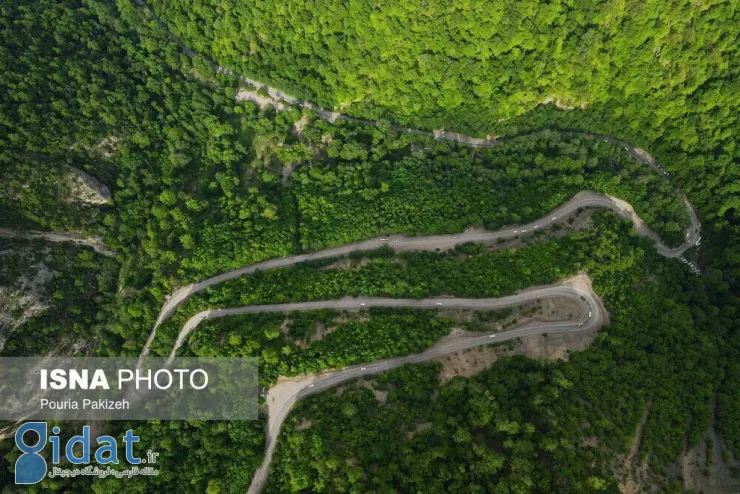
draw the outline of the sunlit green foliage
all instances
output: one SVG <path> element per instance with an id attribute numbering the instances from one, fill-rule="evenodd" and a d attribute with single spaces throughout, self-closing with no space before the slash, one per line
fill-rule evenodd
<path id="1" fill-rule="evenodd" d="M 281 443 L 271 490 L 305 489 L 368 492 L 512 490 L 545 492 L 615 490 L 611 460 L 629 447 L 635 425 L 651 402 L 640 453 L 660 475 L 707 432 L 716 396 L 716 425 L 725 445 L 740 453 L 740 326 L 740 239 L 738 41 L 738 12 L 731 1 L 597 2 L 592 5 L 556 2 L 349 3 L 151 0 L 166 25 L 205 56 L 189 58 L 145 9 L 130 1 L 20 1 L 0 5 L 0 226 L 103 235 L 116 260 L 66 245 L 31 244 L 34 266 L 43 261 L 54 274 L 45 289 L 52 306 L 12 334 L 2 355 L 38 354 L 66 350 L 95 355 L 137 355 L 168 292 L 188 282 L 258 261 L 390 233 L 456 232 L 473 225 L 493 227 L 538 217 L 586 187 L 623 198 L 669 243 L 679 243 L 687 217 L 673 190 L 678 184 L 701 214 L 705 238 L 696 255 L 704 274 L 698 279 L 608 217 L 587 231 L 512 252 L 484 253 L 470 247 L 454 254 L 377 255 L 364 268 L 318 271 L 316 265 L 260 274 L 220 286 L 182 307 L 156 338 L 154 350 L 165 355 L 183 318 L 206 306 L 330 298 L 352 294 L 497 296 L 588 270 L 613 319 L 592 348 L 563 363 L 546 364 L 507 358 L 479 377 L 438 386 L 433 365 L 400 370 L 377 380 L 391 392 L 385 409 L 366 390 L 319 394 L 298 411 Z M 285 336 L 280 318 L 226 319 L 201 327 L 183 353 L 258 355 L 268 383 L 280 374 L 306 372 L 425 349 L 450 328 L 438 314 L 374 311 L 369 322 L 348 321 L 304 350 L 293 340 L 326 314 L 295 316 Z M 162 473 L 158 478 L 94 481 L 98 492 L 244 492 L 263 452 L 262 423 L 134 423 L 146 446 L 162 453 Z M 351 115 L 384 120 L 380 128 L 322 122 L 307 111 L 308 124 L 298 133 L 299 109 L 259 111 L 253 103 L 235 101 L 239 81 L 214 70 L 209 59 Z M 484 151 L 394 132 L 389 122 L 431 129 L 444 128 L 480 135 L 520 136 L 502 146 Z M 99 207 L 79 203 L 62 191 L 60 180 L 67 165 L 85 170 L 112 189 L 113 203 Z M 673 175 L 667 178 L 653 173 L 616 147 L 569 133 L 540 130 L 565 129 L 606 133 L 650 150 Z M 2 241 L 2 286 L 14 288 L 19 275 L 35 275 L 17 242 Z M 17 451 L 7 440 L 0 443 L 0 484 L 10 484 Z M 44 489 L 75 492 L 91 490 L 89 479 L 45 480 Z M 433 426 L 407 439 L 420 420 Z M 305 418 L 316 423 L 303 433 L 294 427 Z M 113 434 L 125 424 L 100 424 Z M 582 446 L 585 438 L 596 438 L 597 449 Z"/>

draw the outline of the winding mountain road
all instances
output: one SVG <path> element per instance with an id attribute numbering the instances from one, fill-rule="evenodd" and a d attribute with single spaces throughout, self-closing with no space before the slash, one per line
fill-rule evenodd
<path id="1" fill-rule="evenodd" d="M 359 125 L 380 127 L 388 124 L 378 121 L 353 117 L 332 110 L 328 110 L 315 103 L 300 99 L 266 83 L 237 73 L 214 62 L 208 62 L 217 72 L 233 76 L 255 88 L 265 90 L 273 100 L 312 111 L 322 119 L 330 122 L 343 121 Z M 399 126 L 392 126 L 393 130 L 402 133 L 431 137 L 437 140 L 449 141 L 476 147 L 488 147 L 499 146 L 519 136 L 496 137 L 488 136 L 484 138 L 468 136 L 463 134 L 442 129 L 432 131 Z M 665 169 L 651 156 L 641 149 L 607 135 L 584 131 L 566 130 L 553 130 L 562 134 L 600 140 L 623 148 L 636 159 L 657 171 L 666 174 Z M 134 0 L 135 4 L 145 9 L 152 17 L 167 33 L 170 39 L 178 45 L 187 56 L 195 58 L 199 54 L 184 43 L 180 38 L 170 31 L 168 27 L 144 0 Z M 681 192 L 677 191 L 681 197 L 686 200 Z"/>
<path id="2" fill-rule="evenodd" d="M 584 276 L 561 285 L 528 290 L 511 296 L 493 299 L 436 298 L 420 300 L 369 297 L 347 298 L 336 300 L 263 305 L 207 310 L 192 316 L 182 328 L 170 353 L 169 360 L 173 359 L 188 337 L 204 320 L 241 314 L 271 312 L 287 312 L 323 309 L 362 310 L 372 307 L 403 307 L 435 309 L 459 309 L 490 310 L 510 307 L 545 298 L 567 298 L 578 301 L 581 311 L 574 320 L 564 322 L 530 323 L 504 333 L 449 337 L 423 353 L 379 361 L 361 366 L 353 366 L 312 376 L 303 376 L 298 380 L 282 381 L 271 388 L 267 395 L 268 425 L 265 457 L 262 466 L 255 472 L 249 492 L 255 494 L 260 493 L 267 480 L 269 468 L 282 424 L 295 403 L 304 397 L 360 376 L 384 372 L 408 363 L 424 362 L 465 349 L 536 334 L 573 332 L 597 329 L 608 322 L 608 314 L 590 287 L 590 281 Z M 698 220 L 690 207 L 692 221 L 684 244 L 674 248 L 666 246 L 654 232 L 645 224 L 628 204 L 618 199 L 586 190 L 541 218 L 525 225 L 509 226 L 496 231 L 468 231 L 454 235 L 439 235 L 416 237 L 397 235 L 373 239 L 305 254 L 268 260 L 222 274 L 182 288 L 173 294 L 162 307 L 156 323 L 141 353 L 141 358 L 146 355 L 155 336 L 157 327 L 169 318 L 176 309 L 191 296 L 211 286 L 259 271 L 289 267 L 303 262 L 335 258 L 356 251 L 370 251 L 386 245 L 396 251 L 446 250 L 468 242 L 495 244 L 500 239 L 510 239 L 523 235 L 529 235 L 563 221 L 580 208 L 594 207 L 610 209 L 621 217 L 631 220 L 638 234 L 651 239 L 659 253 L 670 258 L 679 257 L 697 241 L 699 233 Z"/>
<path id="3" fill-rule="evenodd" d="M 632 220 L 638 233 L 649 238 L 654 242 L 659 253 L 667 257 L 678 258 L 688 249 L 696 244 L 700 238 L 700 224 L 695 210 L 681 190 L 676 189 L 677 196 L 686 207 L 691 222 L 684 244 L 673 249 L 662 243 L 658 235 L 643 222 L 628 203 L 618 199 L 590 191 L 581 192 L 572 199 L 539 220 L 519 227 L 507 227 L 495 232 L 471 233 L 467 232 L 459 235 L 446 235 L 415 237 L 393 236 L 386 239 L 378 238 L 306 254 L 269 260 L 231 271 L 179 289 L 164 304 L 141 353 L 141 357 L 147 356 L 158 327 L 190 296 L 218 283 L 253 273 L 257 271 L 292 266 L 301 262 L 341 256 L 355 250 L 366 251 L 388 244 L 396 251 L 447 249 L 466 242 L 486 242 L 500 238 L 509 239 L 519 235 L 531 233 L 541 226 L 549 226 L 562 216 L 582 207 L 604 207 L 612 210 L 622 217 Z M 381 126 L 382 122 L 356 118 L 325 109 L 314 103 L 302 100 L 257 80 L 237 74 L 215 63 L 211 63 L 215 70 L 237 77 L 244 82 L 267 92 L 275 100 L 308 109 L 316 113 L 320 118 L 333 122 L 341 120 L 360 125 Z M 431 137 L 477 147 L 488 147 L 500 145 L 516 137 L 496 138 L 492 137 L 478 138 L 444 130 L 431 131 L 395 126 L 395 131 Z M 609 136 L 588 132 L 563 130 L 558 132 L 568 135 L 600 140 L 623 148 L 638 161 L 649 166 L 658 173 L 666 174 L 665 169 L 651 156 L 641 149 Z M 136 4 L 144 8 L 180 47 L 187 56 L 194 57 L 198 54 L 177 37 L 143 0 L 135 0 Z"/>
<path id="4" fill-rule="evenodd" d="M 453 309 L 458 310 L 463 309 L 479 311 L 504 309 L 544 299 L 565 299 L 575 302 L 580 310 L 569 321 L 531 322 L 508 331 L 450 336 L 423 352 L 320 373 L 281 380 L 269 390 L 266 396 L 268 419 L 266 450 L 262 466 L 255 472 L 249 492 L 256 494 L 261 492 L 267 480 L 272 459 L 281 427 L 296 402 L 308 396 L 331 388 L 349 380 L 388 371 L 410 363 L 427 362 L 449 354 L 476 347 L 539 334 L 557 334 L 595 330 L 608 323 L 608 314 L 593 290 L 587 276 L 579 275 L 558 285 L 529 289 L 507 297 L 477 299 L 463 298 L 398 299 L 375 297 L 348 297 L 336 300 L 268 305 L 259 305 L 202 311 L 189 319 L 180 334 L 170 356 L 171 361 L 189 334 L 205 320 L 242 314 L 304 311 L 322 309 L 351 310 L 365 310 L 375 307 L 386 307 L 446 310 Z"/>
<path id="5" fill-rule="evenodd" d="M 269 260 L 225 273 L 179 289 L 165 303 L 141 354 L 145 356 L 148 352 L 158 326 L 170 316 L 176 307 L 182 303 L 190 296 L 210 286 L 261 270 L 291 266 L 301 262 L 340 256 L 355 250 L 370 250 L 383 245 L 383 239 L 377 238 L 344 246 L 291 257 Z M 580 193 L 562 206 L 552 211 L 548 216 L 561 216 L 581 207 L 604 207 L 614 211 L 621 216 L 632 220 L 638 232 L 654 241 L 659 252 L 668 257 L 681 257 L 686 250 L 696 244 L 700 237 L 700 224 L 695 210 L 681 190 L 676 189 L 677 196 L 685 206 L 689 215 L 691 224 L 685 243 L 679 247 L 671 248 L 663 244 L 660 239 L 636 214 L 629 204 L 618 199 L 588 191 Z M 450 248 L 465 242 L 484 242 L 494 238 L 512 238 L 518 234 L 526 234 L 537 225 L 555 222 L 555 218 L 549 221 L 546 216 L 540 220 L 516 229 L 512 227 L 486 233 L 417 237 L 393 236 L 387 241 L 396 251 L 407 250 L 424 250 L 413 247 L 426 245 L 434 249 Z M 240 75 L 215 63 L 211 63 L 215 70 L 237 77 L 247 84 L 266 91 L 275 100 L 308 109 L 316 113 L 320 118 L 333 122 L 340 120 L 367 126 L 382 126 L 383 122 L 360 119 L 325 109 L 314 103 L 302 100 L 255 79 Z M 496 138 L 492 137 L 480 138 L 444 130 L 431 131 L 395 126 L 395 131 L 426 136 L 476 147 L 488 147 L 500 145 L 516 137 Z M 557 130 L 562 134 L 591 139 L 597 139 L 623 148 L 638 161 L 649 166 L 658 173 L 666 174 L 665 169 L 651 156 L 643 150 L 607 135 L 581 131 Z M 199 55 L 175 35 L 144 0 L 134 0 L 137 5 L 145 9 L 187 56 L 194 57 Z"/>
<path id="6" fill-rule="evenodd" d="M 494 310 L 517 306 L 539 299 L 559 297 L 588 302 L 590 311 L 597 313 L 595 319 L 600 320 L 603 310 L 597 307 L 595 295 L 588 289 L 583 288 L 591 283 L 572 284 L 566 286 L 557 286 L 526 290 L 514 295 L 498 298 L 454 298 L 444 297 L 424 299 L 414 299 L 371 297 L 346 297 L 334 300 L 257 305 L 203 311 L 191 317 L 182 328 L 168 358 L 172 360 L 189 335 L 193 331 L 205 320 L 243 314 L 268 313 L 288 313 L 296 311 L 310 311 L 324 309 L 330 309 L 342 311 L 353 310 L 366 310 L 374 307 L 397 308 Z M 579 297 L 586 296 L 585 300 Z"/>
<path id="7" fill-rule="evenodd" d="M 268 416 L 266 451 L 262 466 L 255 472 L 249 492 L 255 494 L 260 493 L 266 482 L 281 426 L 297 401 L 356 378 L 388 371 L 410 363 L 421 363 L 469 348 L 545 333 L 554 334 L 595 330 L 608 323 L 608 314 L 585 276 L 580 276 L 561 284 L 531 289 L 506 297 L 479 299 L 459 298 L 397 299 L 373 297 L 346 298 L 326 301 L 253 306 L 208 310 L 197 314 L 188 320 L 180 332 L 170 354 L 172 359 L 192 332 L 205 320 L 240 314 L 303 311 L 321 309 L 366 310 L 372 307 L 401 307 L 442 310 L 450 309 L 493 310 L 516 306 L 537 300 L 559 298 L 575 301 L 581 309 L 570 321 L 532 322 L 505 332 L 450 336 L 423 352 L 281 381 L 269 390 L 266 397 Z M 686 207 L 690 218 L 690 225 L 683 245 L 670 248 L 642 221 L 629 204 L 619 199 L 589 191 L 582 192 L 538 220 L 522 225 L 508 226 L 496 231 L 467 231 L 459 234 L 412 237 L 397 235 L 372 239 L 310 253 L 264 261 L 212 277 L 178 289 L 164 304 L 139 357 L 147 356 L 159 326 L 191 296 L 220 283 L 260 271 L 289 267 L 303 262 L 334 258 L 356 251 L 370 251 L 386 245 L 396 251 L 447 250 L 468 242 L 493 243 L 533 233 L 559 223 L 580 208 L 607 208 L 633 223 L 638 234 L 651 239 L 660 255 L 671 258 L 680 258 L 686 250 L 697 244 L 700 237 L 700 224 L 694 209 L 681 191 L 677 189 L 676 194 Z M 310 110 L 326 121 L 345 121 L 360 125 L 381 126 L 381 122 L 355 118 L 323 108 L 214 64 L 219 72 L 230 74 L 253 86 L 264 89 L 276 100 Z M 443 130 L 429 131 L 395 126 L 393 130 L 478 147 L 499 146 L 512 138 L 478 138 Z M 46 239 L 55 242 L 70 242 L 91 247 L 102 255 L 115 256 L 99 239 L 44 232 L 18 232 L 0 229 L 0 236 Z M 660 173 L 667 173 L 654 159 L 639 149 L 608 136 L 584 132 L 558 131 L 591 139 L 598 139 L 623 148 L 636 159 Z M 198 55 L 168 30 L 170 36 L 190 58 Z M 149 9 L 154 18 L 166 29 L 165 24 Z M 143 0 L 134 0 L 137 4 L 148 8 Z"/>
<path id="8" fill-rule="evenodd" d="M 692 222 L 685 243 L 678 247 L 673 248 L 663 244 L 657 234 L 650 229 L 639 217 L 628 203 L 618 199 L 591 191 L 584 191 L 538 220 L 522 225 L 508 226 L 496 231 L 468 231 L 458 234 L 409 237 L 402 235 L 394 235 L 387 237 L 380 237 L 328 249 L 288 257 L 271 259 L 233 270 L 181 288 L 172 294 L 161 309 L 156 322 L 141 352 L 141 357 L 146 356 L 156 335 L 157 328 L 173 314 L 176 309 L 190 297 L 212 286 L 256 272 L 288 267 L 304 262 L 336 258 L 354 251 L 370 251 L 386 245 L 398 252 L 406 251 L 445 250 L 470 242 L 477 242 L 487 244 L 496 242 L 500 239 L 508 240 L 519 236 L 530 235 L 540 228 L 544 229 L 567 219 L 568 215 L 581 208 L 596 207 L 610 209 L 621 217 L 632 221 L 638 234 L 651 239 L 654 243 L 658 252 L 667 257 L 676 258 L 682 256 L 684 252 L 695 244 L 699 237 L 699 223 L 692 207 L 687 203 Z"/>
<path id="9" fill-rule="evenodd" d="M 569 298 L 578 302 L 581 310 L 575 319 L 568 322 L 530 323 L 499 334 L 466 335 L 447 338 L 425 352 L 278 382 L 267 394 L 268 424 L 266 452 L 263 464 L 254 475 L 249 493 L 258 494 L 264 487 L 281 425 L 296 402 L 305 397 L 325 390 L 351 379 L 366 375 L 381 373 L 408 363 L 419 363 L 468 348 L 536 334 L 573 332 L 597 329 L 608 322 L 608 315 L 584 275 L 560 285 L 527 290 L 511 296 L 494 299 L 427 299 L 423 300 L 364 297 L 316 302 L 265 305 L 209 310 L 196 314 L 182 328 L 170 353 L 171 359 L 203 320 L 239 314 L 266 312 L 285 312 L 326 308 L 346 310 L 363 310 L 370 307 L 409 307 L 433 309 L 448 308 L 482 310 L 505 308 L 543 298 Z M 507 226 L 497 231 L 467 231 L 459 234 L 410 237 L 399 235 L 373 239 L 310 253 L 264 261 L 225 273 L 178 289 L 164 304 L 141 353 L 142 358 L 148 354 L 158 327 L 172 315 L 177 308 L 191 296 L 211 286 L 262 270 L 290 267 L 302 262 L 334 258 L 356 251 L 368 251 L 387 245 L 395 251 L 446 250 L 468 242 L 491 243 L 533 233 L 540 228 L 545 229 L 565 219 L 579 208 L 606 208 L 633 222 L 637 234 L 651 239 L 660 255 L 691 264 L 681 256 L 700 241 L 700 224 L 696 212 L 682 191 L 676 188 L 675 193 L 687 209 L 690 220 L 684 243 L 677 247 L 669 247 L 642 221 L 629 204 L 619 199 L 590 191 L 584 191 L 538 220 L 522 225 Z M 359 125 L 382 126 L 381 122 L 351 117 L 299 99 L 280 90 L 212 63 L 217 72 L 233 75 L 249 85 L 265 90 L 273 100 L 310 110 L 320 118 L 331 122 L 344 121 Z M 516 137 L 473 137 L 441 129 L 432 131 L 393 126 L 395 131 L 478 147 L 498 146 Z M 587 132 L 557 130 L 562 134 L 603 141 L 622 148 L 638 161 L 665 175 L 667 171 L 643 150 L 609 136 Z M 194 57 L 198 54 L 182 42 L 146 4 L 144 0 L 135 0 L 136 4 L 144 7 L 188 56 Z"/>
<path id="10" fill-rule="evenodd" d="M 360 376 L 384 372 L 409 363 L 425 362 L 461 350 L 536 334 L 573 332 L 597 329 L 608 322 L 608 314 L 592 290 L 588 278 L 580 277 L 562 285 L 527 290 L 511 296 L 493 299 L 436 298 L 423 300 L 364 297 L 324 301 L 249 306 L 233 308 L 206 310 L 191 317 L 182 328 L 170 353 L 169 360 L 173 359 L 188 337 L 204 320 L 249 313 L 305 311 L 318 309 L 363 310 L 372 307 L 408 307 L 413 308 L 490 310 L 510 307 L 545 298 L 569 298 L 578 302 L 582 309 L 574 320 L 564 322 L 530 323 L 502 333 L 449 337 L 423 353 L 399 357 L 280 382 L 271 388 L 267 393 L 268 426 L 265 457 L 261 466 L 255 473 L 249 490 L 249 494 L 258 494 L 264 488 L 281 426 L 295 403 L 303 398 Z M 545 229 L 565 220 L 580 208 L 606 208 L 631 221 L 637 233 L 652 240 L 658 252 L 665 257 L 678 258 L 699 239 L 699 223 L 693 208 L 686 202 L 691 220 L 685 243 L 678 247 L 669 247 L 642 221 L 629 204 L 619 199 L 585 190 L 538 220 L 522 225 L 508 226 L 496 231 L 468 231 L 458 234 L 409 237 L 398 235 L 373 239 L 305 254 L 268 260 L 228 272 L 179 289 L 165 302 L 139 358 L 146 356 L 155 337 L 157 328 L 173 314 L 175 310 L 191 296 L 211 286 L 260 271 L 289 267 L 304 262 L 335 258 L 356 251 L 370 251 L 386 245 L 396 251 L 446 250 L 468 242 L 490 244 L 524 235 L 531 235 L 539 229 Z"/>

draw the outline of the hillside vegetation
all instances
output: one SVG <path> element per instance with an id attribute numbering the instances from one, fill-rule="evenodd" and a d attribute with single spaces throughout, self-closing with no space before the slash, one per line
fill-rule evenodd
<path id="1" fill-rule="evenodd" d="M 391 234 L 456 233 L 470 227 L 494 228 L 535 219 L 587 188 L 627 200 L 668 245 L 682 243 L 688 218 L 677 191 L 683 190 L 702 220 L 702 243 L 685 254 L 702 268 L 699 278 L 677 261 L 659 257 L 651 244 L 610 213 L 594 214 L 581 231 L 550 237 L 543 231 L 511 249 L 489 250 L 471 244 L 454 252 L 402 254 L 378 251 L 344 271 L 319 263 L 260 273 L 216 286 L 190 299 L 160 328 L 152 353 L 166 355 L 183 322 L 203 308 L 374 294 L 411 297 L 445 295 L 497 296 L 587 271 L 613 319 L 589 349 L 556 364 L 508 357 L 477 377 L 437 384 L 435 364 L 407 367 L 375 378 L 373 385 L 391 391 L 385 409 L 364 389 L 322 393 L 300 405 L 281 439 L 269 491 L 388 492 L 418 491 L 615 492 L 614 462 L 629 449 L 640 417 L 651 402 L 639 452 L 667 491 L 680 488 L 669 476 L 714 423 L 729 463 L 740 454 L 740 128 L 740 12 L 733 1 L 485 2 L 271 2 L 151 0 L 152 12 L 130 0 L 18 0 L 0 6 L 0 229 L 60 232 L 103 239 L 113 259 L 79 246 L 12 239 L 0 241 L 0 300 L 12 315 L 1 320 L 2 356 L 55 354 L 115 356 L 139 354 L 167 294 L 188 283 L 260 261 Z M 281 334 L 282 317 L 227 318 L 206 323 L 181 350 L 184 355 L 256 355 L 267 386 L 279 377 L 425 349 L 450 330 L 451 322 L 431 311 L 372 311 L 367 321 L 347 320 L 331 335 L 302 349 L 290 339 L 329 314 L 298 316 Z M 115 435 L 131 426 L 142 436 L 142 448 L 162 452 L 163 474 L 155 478 L 90 480 L 86 478 L 44 480 L 41 488 L 61 492 L 244 492 L 261 460 L 265 436 L 262 421 L 101 423 L 99 430 Z M 211 61 L 348 115 L 377 120 L 374 125 L 325 121 L 309 110 L 264 108 L 236 98 L 244 83 L 215 69 Z M 502 145 L 484 150 L 396 131 L 394 125 L 508 137 Z M 111 193 L 110 200 L 83 202 L 70 193 L 68 170 L 80 170 Z M 599 132 L 646 149 L 669 173 L 658 174 L 618 147 L 588 136 Z M 0 441 L 0 485 L 10 485 L 18 452 L 10 441 Z M 200 54 L 189 57 L 165 27 Z M 427 422 L 430 431 L 407 439 L 406 433 Z"/>

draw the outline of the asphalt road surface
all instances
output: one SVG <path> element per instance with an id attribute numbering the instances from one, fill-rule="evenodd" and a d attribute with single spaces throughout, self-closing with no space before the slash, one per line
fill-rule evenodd
<path id="1" fill-rule="evenodd" d="M 296 402 L 308 396 L 331 388 L 349 380 L 364 376 L 385 372 L 407 364 L 424 362 L 467 349 L 543 333 L 554 334 L 595 330 L 608 322 L 608 314 L 584 277 L 578 277 L 567 284 L 531 289 L 507 297 L 478 299 L 462 298 L 401 299 L 369 297 L 347 298 L 325 301 L 268 305 L 258 305 L 235 308 L 204 311 L 194 316 L 186 323 L 170 356 L 174 358 L 177 350 L 187 337 L 203 320 L 247 313 L 304 311 L 329 308 L 340 310 L 366 310 L 372 307 L 401 307 L 443 310 L 447 309 L 494 310 L 517 306 L 538 300 L 560 298 L 575 301 L 581 309 L 568 321 L 544 322 L 532 322 L 508 331 L 450 336 L 424 352 L 352 366 L 315 375 L 303 376 L 293 380 L 279 382 L 268 391 L 266 398 L 268 413 L 268 425 L 265 457 L 261 466 L 255 473 L 249 492 L 259 493 L 266 483 L 272 458 L 282 424 Z"/>
<path id="2" fill-rule="evenodd" d="M 603 310 L 591 303 L 596 299 L 593 293 L 580 287 L 575 288 L 569 284 L 526 290 L 514 295 L 497 298 L 457 298 L 443 297 L 423 299 L 386 298 L 382 297 L 347 297 L 333 300 L 277 304 L 255 305 L 232 308 L 207 310 L 196 314 L 189 319 L 181 330 L 170 354 L 170 360 L 174 357 L 189 335 L 193 331 L 205 320 L 236 315 L 260 313 L 288 313 L 296 311 L 308 311 L 324 309 L 332 309 L 341 311 L 352 310 L 366 310 L 374 307 L 430 309 L 467 309 L 479 311 L 485 311 L 512 307 L 543 298 L 569 298 L 580 302 L 588 302 L 594 320 L 602 320 L 601 314 Z M 585 325 L 578 330 L 590 329 Z"/>
<path id="3" fill-rule="evenodd" d="M 290 267 L 302 262 L 328 259 L 346 255 L 354 251 L 370 251 L 386 245 L 398 252 L 406 251 L 445 250 L 470 242 L 493 244 L 500 239 L 506 240 L 532 234 L 537 230 L 547 228 L 566 219 L 568 215 L 581 208 L 604 208 L 612 210 L 621 217 L 630 219 L 635 226 L 637 233 L 652 239 L 659 253 L 667 257 L 680 257 L 688 249 L 694 245 L 699 236 L 699 223 L 692 207 L 687 203 L 692 223 L 685 243 L 674 249 L 663 244 L 657 234 L 650 229 L 626 202 L 596 192 L 586 191 L 578 194 L 568 201 L 539 219 L 524 225 L 508 226 L 496 231 L 468 231 L 456 234 L 409 237 L 402 235 L 375 238 L 338 247 L 288 257 L 272 259 L 227 272 L 181 288 L 171 295 L 161 309 L 156 322 L 141 352 L 141 357 L 146 356 L 159 326 L 170 317 L 175 310 L 191 296 L 209 287 L 259 271 Z"/>
<path id="4" fill-rule="evenodd" d="M 580 331 L 598 328 L 607 321 L 608 316 L 591 289 L 584 289 L 582 283 L 541 288 L 498 299 L 429 299 L 423 300 L 364 298 L 275 305 L 265 305 L 205 311 L 192 317 L 182 329 L 171 352 L 173 357 L 189 335 L 205 319 L 245 313 L 308 310 L 321 308 L 362 309 L 373 307 L 460 308 L 487 310 L 521 304 L 535 299 L 556 297 L 577 298 L 582 308 L 577 320 L 554 323 L 531 323 L 504 333 L 450 338 L 422 353 L 351 367 L 276 385 L 268 393 L 269 420 L 266 457 L 263 464 L 255 474 L 249 492 L 258 493 L 264 487 L 280 427 L 295 402 L 304 397 L 330 388 L 342 382 L 365 375 L 383 372 L 408 363 L 422 362 L 464 349 L 535 334 Z M 225 273 L 179 289 L 165 303 L 141 353 L 142 358 L 147 354 L 159 326 L 190 296 L 218 283 L 263 270 L 287 267 L 306 261 L 334 258 L 355 251 L 368 251 L 387 244 L 396 251 L 425 250 L 446 250 L 467 242 L 489 243 L 522 235 L 528 235 L 541 228 L 546 228 L 560 221 L 579 208 L 596 207 L 607 208 L 632 221 L 638 233 L 652 240 L 661 255 L 672 258 L 682 258 L 683 253 L 700 241 L 700 225 L 696 212 L 682 192 L 676 189 L 677 196 L 687 208 L 691 223 L 683 245 L 673 248 L 665 245 L 655 233 L 639 218 L 630 205 L 618 199 L 588 191 L 582 192 L 544 217 L 528 224 L 506 227 L 494 232 L 465 232 L 455 235 L 412 237 L 397 235 L 374 239 L 306 254 L 270 260 Z M 350 117 L 302 100 L 253 79 L 235 74 L 231 70 L 212 64 L 218 72 L 234 75 L 252 86 L 264 89 L 275 100 L 311 110 L 321 118 L 333 122 L 341 120 L 356 124 L 378 126 L 379 122 Z M 393 127 L 399 132 L 421 135 L 477 147 L 497 146 L 513 138 L 478 138 L 443 130 L 428 131 L 401 127 Z M 559 131 L 566 134 L 601 140 L 620 147 L 640 162 L 649 166 L 658 173 L 668 174 L 665 169 L 644 151 L 609 136 L 585 132 Z M 149 9 L 153 17 L 189 57 L 197 53 L 186 45 Z M 134 0 L 137 4 L 148 9 L 144 0 Z M 291 388 L 280 394 L 279 386 Z"/>
<path id="5" fill-rule="evenodd" d="M 269 468 L 281 426 L 295 403 L 306 396 L 319 392 L 360 376 L 384 372 L 408 363 L 418 363 L 469 348 L 537 334 L 584 331 L 599 328 L 608 321 L 608 315 L 590 288 L 589 282 L 540 288 L 497 299 L 461 299 L 439 298 L 419 300 L 364 297 L 312 302 L 251 306 L 203 311 L 190 318 L 182 328 L 170 354 L 172 360 L 189 335 L 203 320 L 241 314 L 267 312 L 287 312 L 328 308 L 343 310 L 360 310 L 372 307 L 394 307 L 491 310 L 519 305 L 538 299 L 558 297 L 577 299 L 583 309 L 574 321 L 546 323 L 531 323 L 503 333 L 474 336 L 461 336 L 450 338 L 422 353 L 350 367 L 277 385 L 269 390 L 267 397 L 268 421 L 266 452 L 262 466 L 255 472 L 249 492 L 255 494 L 260 493 L 267 481 Z M 496 231 L 468 231 L 458 234 L 409 237 L 398 235 L 377 238 L 311 253 L 269 260 L 231 271 L 182 288 L 173 294 L 161 309 L 158 319 L 141 353 L 142 357 L 146 355 L 160 325 L 189 297 L 211 286 L 256 272 L 293 266 L 302 262 L 334 258 L 356 251 L 370 251 L 386 245 L 397 251 L 447 250 L 468 242 L 492 244 L 519 236 L 529 235 L 563 221 L 580 208 L 606 208 L 633 222 L 637 233 L 651 239 L 659 253 L 670 258 L 681 257 L 685 251 L 693 246 L 699 237 L 699 223 L 693 208 L 685 201 L 692 222 L 683 245 L 673 248 L 665 245 L 655 233 L 646 225 L 626 202 L 599 193 L 584 191 L 538 220 L 522 225 L 508 226 Z"/>

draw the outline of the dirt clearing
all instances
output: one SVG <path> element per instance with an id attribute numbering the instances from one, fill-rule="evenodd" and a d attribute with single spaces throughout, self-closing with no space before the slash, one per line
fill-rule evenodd
<path id="1" fill-rule="evenodd" d="M 294 135 L 299 136 L 301 135 L 306 125 L 310 122 L 310 118 L 307 114 L 303 114 L 299 120 L 294 123 L 293 128 Z"/>
<path id="2" fill-rule="evenodd" d="M 271 106 L 275 108 L 278 111 L 282 111 L 286 108 L 283 103 L 267 95 L 260 94 L 258 91 L 244 89 L 240 89 L 236 96 L 236 101 L 250 101 L 256 104 L 262 111 Z"/>
<path id="3" fill-rule="evenodd" d="M 310 420 L 305 420 L 298 424 L 295 428 L 296 431 L 300 431 L 305 430 L 309 428 L 313 425 L 313 421 L 309 419 Z"/>
<path id="4" fill-rule="evenodd" d="M 640 450 L 644 428 L 649 416 L 652 405 L 652 402 L 648 402 L 642 417 L 637 426 L 634 439 L 629 454 L 618 459 L 618 465 L 616 470 L 616 474 L 619 480 L 619 490 L 624 494 L 636 494 L 647 489 L 650 483 L 649 475 L 650 471 L 647 462 L 647 456 L 639 465 L 635 462 Z"/>
<path id="5" fill-rule="evenodd" d="M 363 379 L 359 379 L 356 384 L 370 390 L 373 394 L 375 398 L 380 404 L 386 404 L 389 392 L 387 391 L 375 389 L 372 383 Z"/>
<path id="6" fill-rule="evenodd" d="M 370 320 L 370 314 L 364 311 L 353 313 L 345 312 L 335 317 L 327 323 L 320 321 L 316 321 L 314 328 L 308 339 L 302 338 L 298 338 L 293 340 L 298 347 L 304 350 L 310 347 L 313 342 L 322 340 L 341 326 L 350 322 L 365 323 Z M 284 322 L 284 327 L 286 326 Z"/>
<path id="7" fill-rule="evenodd" d="M 580 333 L 552 335 L 536 335 L 525 337 L 518 341 L 512 341 L 496 346 L 489 345 L 463 351 L 441 358 L 442 366 L 439 377 L 441 383 L 447 382 L 457 376 L 470 377 L 488 369 L 493 363 L 501 358 L 517 355 L 523 355 L 531 358 L 552 360 L 559 359 L 566 360 L 570 352 L 584 350 L 590 346 L 596 337 L 596 331 L 589 331 Z"/>
<path id="8" fill-rule="evenodd" d="M 705 435 L 699 443 L 684 454 L 681 463 L 681 476 L 683 480 L 683 487 L 698 493 L 740 493 L 740 479 L 733 475 L 733 471 L 740 472 L 740 462 L 734 458 L 730 451 L 726 449 L 715 429 L 714 419 Z M 713 403 L 713 413 L 717 404 Z"/>
<path id="9" fill-rule="evenodd" d="M 415 431 L 410 431 L 406 432 L 406 439 L 410 440 L 411 439 L 418 434 L 419 434 L 431 428 L 432 427 L 432 423 L 428 422 L 427 423 L 423 423 L 417 424 L 414 430 Z"/>

